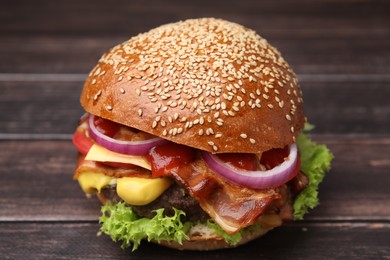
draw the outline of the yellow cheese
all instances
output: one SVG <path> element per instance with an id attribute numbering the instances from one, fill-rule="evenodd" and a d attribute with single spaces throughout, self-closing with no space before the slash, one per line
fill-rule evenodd
<path id="1" fill-rule="evenodd" d="M 117 194 L 126 202 L 132 205 L 145 205 L 153 201 L 157 198 L 171 185 L 172 181 L 167 178 L 160 178 L 152 179 L 133 177 L 125 177 L 117 179 Z"/>
<path id="2" fill-rule="evenodd" d="M 90 172 L 84 172 L 78 177 L 78 181 L 83 191 L 88 194 L 92 194 L 96 192 L 96 191 L 100 193 L 101 189 L 109 184 L 109 183 L 114 179 L 103 174 Z"/>
<path id="3" fill-rule="evenodd" d="M 136 165 L 146 169 L 151 170 L 151 166 L 149 162 L 146 158 L 145 156 L 137 156 L 127 155 L 119 153 L 113 152 L 99 145 L 95 144 L 91 147 L 91 148 L 87 155 L 85 159 L 87 160 L 103 162 L 110 162 L 127 163 Z"/>

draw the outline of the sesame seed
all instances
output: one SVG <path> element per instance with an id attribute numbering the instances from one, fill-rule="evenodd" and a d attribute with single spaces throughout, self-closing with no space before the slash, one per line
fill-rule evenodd
<path id="1" fill-rule="evenodd" d="M 256 143 L 255 139 L 251 138 L 249 139 L 252 144 L 255 144 Z"/>
<path id="2" fill-rule="evenodd" d="M 110 111 L 114 108 L 112 106 L 108 105 L 105 106 L 106 110 Z"/>
<path id="3" fill-rule="evenodd" d="M 141 102 L 151 103 L 155 102 L 156 106 L 144 113 L 151 113 L 155 116 L 151 126 L 170 127 L 169 134 L 176 135 L 188 130 L 194 125 L 206 125 L 203 129 L 193 128 L 200 135 L 215 135 L 211 125 L 223 126 L 226 118 L 237 116 L 242 109 L 256 108 L 261 109 L 261 105 L 267 103 L 269 99 L 276 100 L 272 103 L 268 103 L 267 107 L 271 109 L 276 108 L 280 109 L 284 107 L 284 103 L 281 99 L 287 93 L 292 98 L 290 102 L 292 105 L 286 119 L 290 121 L 297 109 L 294 103 L 302 103 L 301 93 L 293 73 L 277 51 L 268 47 L 268 43 L 253 31 L 245 29 L 239 25 L 221 20 L 210 18 L 189 20 L 175 24 L 173 30 L 171 26 L 163 26 L 139 35 L 116 47 L 100 59 L 99 65 L 92 74 L 96 77 L 105 73 L 101 68 L 111 67 L 119 80 L 126 78 L 132 81 L 135 93 L 139 96 L 148 96 Z M 129 86 L 119 89 L 120 93 L 124 94 L 130 90 Z M 180 116 L 191 113 L 190 121 Z M 138 116 L 143 116 L 143 111 L 138 108 Z M 168 135 L 168 129 L 163 129 L 163 135 Z M 100 94 L 95 94 L 92 99 L 97 100 Z M 282 96 L 279 92 L 282 88 L 286 88 Z M 171 110 L 170 116 L 162 114 Z M 248 138 L 251 143 L 255 143 L 253 138 Z M 216 133 L 215 138 L 220 137 L 221 133 Z M 213 148 L 215 152 L 219 147 Z"/>
<path id="4" fill-rule="evenodd" d="M 248 138 L 247 137 L 247 134 L 243 133 L 239 135 L 241 136 L 240 137 L 244 139 Z"/>

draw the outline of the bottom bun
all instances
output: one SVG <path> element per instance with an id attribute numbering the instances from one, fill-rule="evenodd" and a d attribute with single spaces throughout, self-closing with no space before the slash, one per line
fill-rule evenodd
<path id="1" fill-rule="evenodd" d="M 274 227 L 266 227 L 262 226 L 260 229 L 256 229 L 251 232 L 247 232 L 243 238 L 242 238 L 238 244 L 232 245 L 228 243 L 221 237 L 215 234 L 210 236 L 190 236 L 190 239 L 185 241 L 181 244 L 174 242 L 165 241 L 155 242 L 161 245 L 167 247 L 180 250 L 190 250 L 205 251 L 232 248 L 242 245 L 262 236 L 272 229 Z"/>

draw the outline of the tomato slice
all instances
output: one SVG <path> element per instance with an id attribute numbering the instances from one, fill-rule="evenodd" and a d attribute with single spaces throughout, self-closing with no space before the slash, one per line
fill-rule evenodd
<path id="1" fill-rule="evenodd" d="M 79 152 L 84 155 L 87 155 L 93 144 L 94 144 L 92 140 L 85 135 L 85 131 L 76 131 L 74 134 L 72 139 L 73 143 Z M 129 169 L 133 169 L 139 167 L 137 166 L 132 164 L 115 162 L 100 162 L 103 164 L 112 167 L 116 168 Z"/>
<path id="2" fill-rule="evenodd" d="M 149 152 L 147 156 L 148 160 L 151 162 L 152 172 L 152 176 L 156 177 L 160 177 L 167 173 L 172 169 L 182 164 L 186 164 L 194 160 L 195 156 L 194 149 L 186 146 L 173 143 L 170 142 L 165 144 L 153 147 Z"/>
<path id="3" fill-rule="evenodd" d="M 84 155 L 87 155 L 93 144 L 93 142 L 86 136 L 84 131 L 76 131 L 73 136 L 72 139 L 73 143 L 76 147 L 79 152 Z"/>

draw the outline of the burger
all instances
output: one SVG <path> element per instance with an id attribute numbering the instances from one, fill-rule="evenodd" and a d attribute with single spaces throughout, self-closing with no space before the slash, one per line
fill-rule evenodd
<path id="1" fill-rule="evenodd" d="M 302 94 L 296 76 L 279 52 L 254 31 L 232 22 L 211 18 L 201 18 L 164 25 L 133 37 L 104 54 L 87 78 L 79 100 L 87 113 L 82 117 L 72 139 L 79 153 L 74 177 L 88 196 L 96 195 L 102 203 L 101 232 L 109 235 L 115 241 L 121 241 L 123 247 L 132 246 L 135 251 L 144 239 L 177 249 L 209 250 L 239 246 L 256 238 L 287 221 L 301 219 L 306 212 L 318 204 L 317 193 L 318 185 L 329 168 L 332 155 L 325 146 L 316 144 L 302 131 L 309 126 L 304 116 Z"/>

